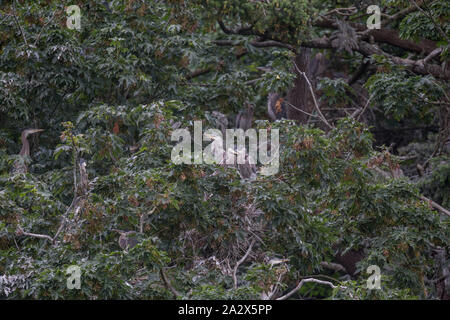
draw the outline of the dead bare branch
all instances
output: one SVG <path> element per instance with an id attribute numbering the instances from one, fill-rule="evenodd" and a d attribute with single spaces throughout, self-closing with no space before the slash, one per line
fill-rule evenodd
<path id="1" fill-rule="evenodd" d="M 18 230 L 17 234 L 19 235 L 23 235 L 33 237 L 42 239 L 46 239 L 52 242 L 53 242 L 53 238 L 47 235 L 39 234 L 24 232 L 22 228 L 19 226 L 18 225 Z"/>

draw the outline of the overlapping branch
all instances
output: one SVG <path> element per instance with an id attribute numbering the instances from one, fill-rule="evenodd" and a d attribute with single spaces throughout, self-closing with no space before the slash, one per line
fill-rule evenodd
<path id="1" fill-rule="evenodd" d="M 387 58 L 397 65 L 401 65 L 406 67 L 418 74 L 426 75 L 430 74 L 437 78 L 446 79 L 450 79 L 450 69 L 430 62 L 441 53 L 435 42 L 427 39 L 419 39 L 417 42 L 401 39 L 396 30 L 383 28 L 379 30 L 369 30 L 364 24 L 352 22 L 348 22 L 349 26 L 358 32 L 357 46 L 352 50 L 359 52 L 365 56 L 370 56 L 374 54 L 381 55 Z M 249 42 L 252 46 L 260 48 L 273 47 L 280 47 L 288 49 L 296 53 L 296 46 L 282 41 L 270 35 L 267 31 L 263 33 L 255 30 L 251 26 L 232 28 L 226 27 L 220 18 L 218 22 L 224 33 L 229 35 L 258 36 L 256 40 Z M 377 45 L 368 42 L 370 37 L 375 43 L 386 43 L 412 52 L 428 54 L 426 58 L 419 60 L 415 60 L 394 56 L 380 49 Z M 321 37 L 302 42 L 299 46 L 304 47 L 324 49 L 335 49 L 331 37 Z M 400 11 L 384 20 L 381 26 L 385 26 L 392 22 L 397 20 L 416 10 L 419 10 L 424 1 L 420 3 Z M 335 20 L 332 20 L 325 16 L 322 16 L 311 24 L 315 27 L 333 29 L 338 29 L 339 27 Z M 220 46 L 234 46 L 240 43 L 232 40 L 217 40 L 213 42 Z"/>
<path id="2" fill-rule="evenodd" d="M 237 276 L 236 276 L 238 268 L 247 258 L 249 255 L 252 249 L 255 242 L 255 240 L 252 240 L 251 244 L 250 244 L 248 249 L 244 256 L 237 262 L 233 271 L 233 277 L 234 287 L 236 290 L 237 286 Z"/>
<path id="3" fill-rule="evenodd" d="M 344 289 L 347 287 L 341 286 L 336 286 L 332 283 L 328 281 L 319 280 L 314 278 L 308 278 L 306 279 L 302 279 L 299 283 L 295 288 L 285 295 L 276 299 L 277 300 L 285 300 L 287 299 L 300 290 L 305 283 L 313 282 L 315 283 L 327 285 L 334 289 L 336 288 L 340 288 Z"/>

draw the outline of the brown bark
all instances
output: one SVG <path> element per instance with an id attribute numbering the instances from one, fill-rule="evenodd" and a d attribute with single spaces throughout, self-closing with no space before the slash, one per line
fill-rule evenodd
<path id="1" fill-rule="evenodd" d="M 308 115 L 299 110 L 302 110 L 308 113 L 312 112 L 314 108 L 312 99 L 308 86 L 304 77 L 295 70 L 296 75 L 296 79 L 294 81 L 294 87 L 289 90 L 287 97 L 289 103 L 287 109 L 287 118 L 296 120 L 302 123 L 306 123 L 309 117 Z M 307 48 L 302 48 L 299 54 L 294 59 L 295 63 L 301 71 L 306 72 L 306 73 L 310 79 L 311 77 L 310 63 L 311 59 L 311 49 Z"/>

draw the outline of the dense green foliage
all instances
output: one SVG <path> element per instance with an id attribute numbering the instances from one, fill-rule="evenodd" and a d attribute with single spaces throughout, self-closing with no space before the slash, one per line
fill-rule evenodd
<path id="1" fill-rule="evenodd" d="M 436 285 L 442 267 L 436 262 L 434 248 L 449 248 L 449 219 L 419 197 L 423 194 L 446 208 L 450 207 L 450 172 L 448 146 L 449 79 L 419 72 L 381 55 L 309 45 L 312 39 L 330 36 L 328 28 L 314 24 L 314 20 L 337 7 L 352 7 L 351 1 L 280 0 L 108 1 L 93 0 L 81 2 L 81 31 L 67 29 L 65 8 L 71 1 L 36 0 L 0 2 L 0 298 L 73 299 L 230 299 L 259 299 L 273 290 L 275 299 L 292 290 L 302 277 L 331 281 L 337 288 L 310 282 L 291 298 L 379 299 L 442 298 Z M 174 144 L 170 137 L 176 125 L 192 129 L 194 120 L 203 120 L 204 129 L 218 127 L 213 111 L 220 111 L 231 119 L 247 101 L 255 105 L 256 128 L 280 129 L 280 172 L 271 176 L 258 175 L 255 180 L 242 179 L 235 167 L 212 165 L 175 165 L 170 158 Z M 267 93 L 288 91 L 294 79 L 291 49 L 303 44 L 325 53 L 338 71 L 353 75 L 362 62 L 369 62 L 374 69 L 361 79 L 359 90 L 370 95 L 368 117 L 356 118 L 344 110 L 355 105 L 355 90 L 344 79 L 327 76 L 317 80 L 321 104 L 333 109 L 326 114 L 334 126 L 329 130 L 313 122 L 300 124 L 292 120 L 269 121 L 266 113 Z M 448 60 L 449 1 L 430 1 L 425 13 L 416 9 L 389 26 L 410 42 L 423 37 L 438 44 L 440 61 Z M 324 268 L 323 262 L 335 262 L 336 251 L 364 250 L 364 257 L 356 266 L 358 275 L 343 279 L 341 273 Z M 20 149 L 20 131 L 30 127 L 46 129 L 41 134 L 28 138 L 32 145 L 27 174 L 10 173 Z M 71 204 L 80 187 L 79 158 L 84 158 L 91 187 L 76 211 Z M 115 229 L 140 231 L 138 245 L 130 250 L 121 250 Z M 403 59 L 423 59 L 426 54 L 383 43 L 384 51 Z M 382 272 L 381 290 L 367 290 L 367 266 L 378 265 Z M 68 290 L 66 270 L 71 264 L 81 267 L 81 289 Z M 390 16 L 410 6 L 410 1 L 383 1 L 384 13 Z M 261 37 L 286 45 L 259 47 L 251 43 Z M 253 250 L 237 270 L 237 283 L 233 283 L 234 267 L 251 245 Z M 361 11 L 352 13 L 352 21 L 364 24 L 367 18 Z M 234 32 L 237 25 L 252 25 L 251 32 Z M 428 161 L 423 175 L 416 175 L 416 165 Z M 398 177 L 388 174 L 401 167 L 406 175 Z M 421 126 L 427 129 L 407 131 L 410 126 Z M 217 22 L 230 26 L 228 35 Z M 273 257 L 284 259 L 282 263 L 270 263 Z M 61 233 L 57 233 L 62 221 L 67 220 Z"/>

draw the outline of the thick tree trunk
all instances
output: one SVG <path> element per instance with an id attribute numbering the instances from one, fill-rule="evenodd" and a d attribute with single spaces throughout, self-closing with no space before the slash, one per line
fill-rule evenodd
<path id="1" fill-rule="evenodd" d="M 311 95 L 309 91 L 308 85 L 304 77 L 296 71 L 295 65 L 293 68 L 297 76 L 294 82 L 294 87 L 289 90 L 287 97 L 289 104 L 287 107 L 287 118 L 296 120 L 302 123 L 306 123 L 310 117 L 305 113 L 311 113 L 313 109 L 313 103 Z M 309 79 L 311 79 L 310 60 L 311 62 L 311 49 L 307 48 L 302 48 L 300 53 L 295 57 L 294 62 L 301 71 L 305 72 Z"/>

